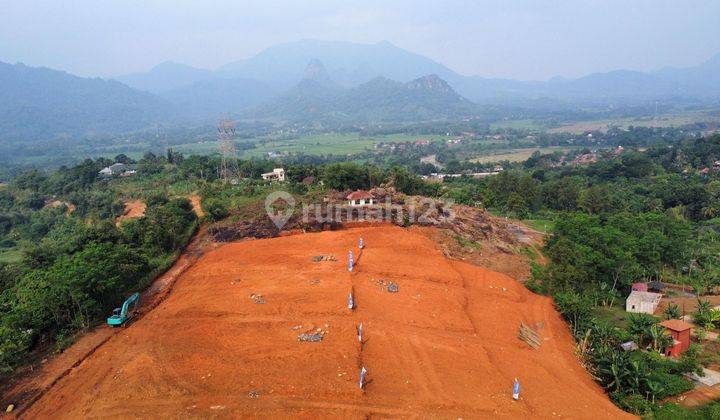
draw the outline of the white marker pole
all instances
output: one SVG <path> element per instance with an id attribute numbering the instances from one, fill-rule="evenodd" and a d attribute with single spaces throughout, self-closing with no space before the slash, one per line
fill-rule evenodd
<path id="1" fill-rule="evenodd" d="M 361 390 L 364 390 L 365 383 L 365 379 L 367 372 L 368 371 L 364 368 L 366 367 L 362 367 L 360 374 L 359 386 Z"/>

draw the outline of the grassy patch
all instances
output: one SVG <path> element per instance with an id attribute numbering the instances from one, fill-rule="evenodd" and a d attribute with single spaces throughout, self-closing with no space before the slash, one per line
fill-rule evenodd
<path id="1" fill-rule="evenodd" d="M 289 139 L 258 138 L 245 140 L 238 140 L 236 143 L 251 142 L 255 143 L 256 147 L 251 149 L 238 150 L 238 157 L 245 159 L 267 157 L 270 152 L 281 153 L 302 153 L 308 155 L 350 155 L 373 150 L 378 143 L 394 143 L 413 142 L 421 139 L 433 141 L 444 140 L 448 137 L 436 135 L 412 135 L 398 134 L 382 136 L 363 137 L 356 133 L 328 133 Z M 184 144 L 173 147 L 178 151 L 186 154 L 210 154 L 219 152 L 219 144 L 215 141 L 205 141 L 198 143 Z"/>
<path id="2" fill-rule="evenodd" d="M 0 248 L 0 263 L 17 263 L 21 261 L 22 257 L 22 251 L 17 248 Z"/>
<path id="3" fill-rule="evenodd" d="M 466 248 L 470 248 L 481 249 L 481 245 L 478 243 L 464 238 L 458 235 L 455 235 L 455 238 L 459 245 Z"/>
<path id="4" fill-rule="evenodd" d="M 622 305 L 624 300 L 618 299 L 613 306 L 599 306 L 592 309 L 593 314 L 598 320 L 606 322 L 619 328 L 626 328 L 626 321 L 627 313 Z"/>
<path id="5" fill-rule="evenodd" d="M 535 262 L 538 258 L 539 257 L 538 253 L 536 249 L 532 247 L 527 246 L 521 248 L 520 251 L 521 254 L 527 256 L 531 261 Z"/>
<path id="6" fill-rule="evenodd" d="M 519 120 L 506 120 L 502 121 L 494 122 L 490 124 L 490 129 L 506 129 L 527 130 L 531 130 L 542 131 L 548 128 L 548 124 L 542 121 L 535 120 L 529 119 L 521 119 Z"/>
<path id="7" fill-rule="evenodd" d="M 554 227 L 554 221 L 549 219 L 525 219 L 521 221 L 531 228 L 537 231 L 542 232 L 551 232 Z"/>
<path id="8" fill-rule="evenodd" d="M 653 412 L 653 415 L 647 418 L 662 420 L 673 420 L 678 419 L 691 420 L 720 419 L 720 401 L 715 401 L 705 405 L 693 408 L 685 408 L 673 403 L 665 404 Z"/>

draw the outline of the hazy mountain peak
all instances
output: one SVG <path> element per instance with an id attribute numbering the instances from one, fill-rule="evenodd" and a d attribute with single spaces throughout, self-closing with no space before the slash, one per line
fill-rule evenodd
<path id="1" fill-rule="evenodd" d="M 155 93 L 163 92 L 190 85 L 199 81 L 208 79 L 213 75 L 210 70 L 196 68 L 188 65 L 170 61 L 165 61 L 155 66 L 147 72 L 137 73 L 119 76 L 115 79 L 133 88 Z"/>
<path id="2" fill-rule="evenodd" d="M 306 67 L 303 75 L 303 79 L 308 80 L 312 80 L 323 83 L 333 83 L 325 67 L 321 61 L 316 58 L 312 58 L 308 63 Z"/>
<path id="3" fill-rule="evenodd" d="M 196 70 L 202 71 L 203 69 L 196 68 L 185 64 L 176 62 L 171 60 L 169 60 L 160 63 L 151 68 L 150 72 L 164 71 L 173 70 L 185 70 L 198 71 Z"/>
<path id="4" fill-rule="evenodd" d="M 431 74 L 412 80 L 405 85 L 410 89 L 417 90 L 428 90 L 442 92 L 455 92 L 446 81 L 442 79 L 436 74 Z"/>

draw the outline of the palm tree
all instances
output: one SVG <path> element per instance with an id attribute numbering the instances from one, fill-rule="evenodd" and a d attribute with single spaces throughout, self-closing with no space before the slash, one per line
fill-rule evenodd
<path id="1" fill-rule="evenodd" d="M 628 376 L 627 363 L 627 359 L 624 354 L 616 351 L 610 353 L 609 357 L 605 357 L 598 362 L 601 366 L 600 371 L 605 378 L 605 388 L 612 389 L 615 391 L 620 391 L 625 383 L 625 380 Z"/>
<path id="2" fill-rule="evenodd" d="M 678 319 L 681 317 L 681 313 L 680 309 L 678 305 L 674 303 L 669 303 L 668 305 L 663 312 L 665 319 Z"/>
<path id="3" fill-rule="evenodd" d="M 649 331 L 651 339 L 652 350 L 662 353 L 668 347 L 672 344 L 672 337 L 667 334 L 664 328 L 663 328 L 658 325 L 654 325 L 650 327 Z"/>
<path id="4" fill-rule="evenodd" d="M 656 317 L 647 314 L 640 313 L 636 314 L 631 314 L 627 320 L 628 322 L 627 329 L 635 339 L 639 347 L 643 348 L 646 344 L 645 338 L 650 335 L 650 327 L 654 325 L 657 321 Z"/>

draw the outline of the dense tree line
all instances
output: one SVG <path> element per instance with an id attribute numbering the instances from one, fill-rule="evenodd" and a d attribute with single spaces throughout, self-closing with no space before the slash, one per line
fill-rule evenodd
<path id="1" fill-rule="evenodd" d="M 7 189 L 0 191 L 0 246 L 23 249 L 22 261 L 0 265 L 0 375 L 27 361 L 33 349 L 53 344 L 62 349 L 77 331 L 89 327 L 101 320 L 129 294 L 142 288 L 172 261 L 174 253 L 187 242 L 196 224 L 196 216 L 188 199 L 169 199 L 163 196 L 155 200 L 149 200 L 145 216 L 115 226 L 115 218 L 123 213 L 124 206 L 119 192 L 109 187 L 108 181 L 98 177 L 98 170 L 113 161 L 103 159 L 85 161 L 73 167 L 62 168 L 50 176 L 33 170 L 15 178 Z M 158 164 L 145 159 L 143 164 Z"/>

